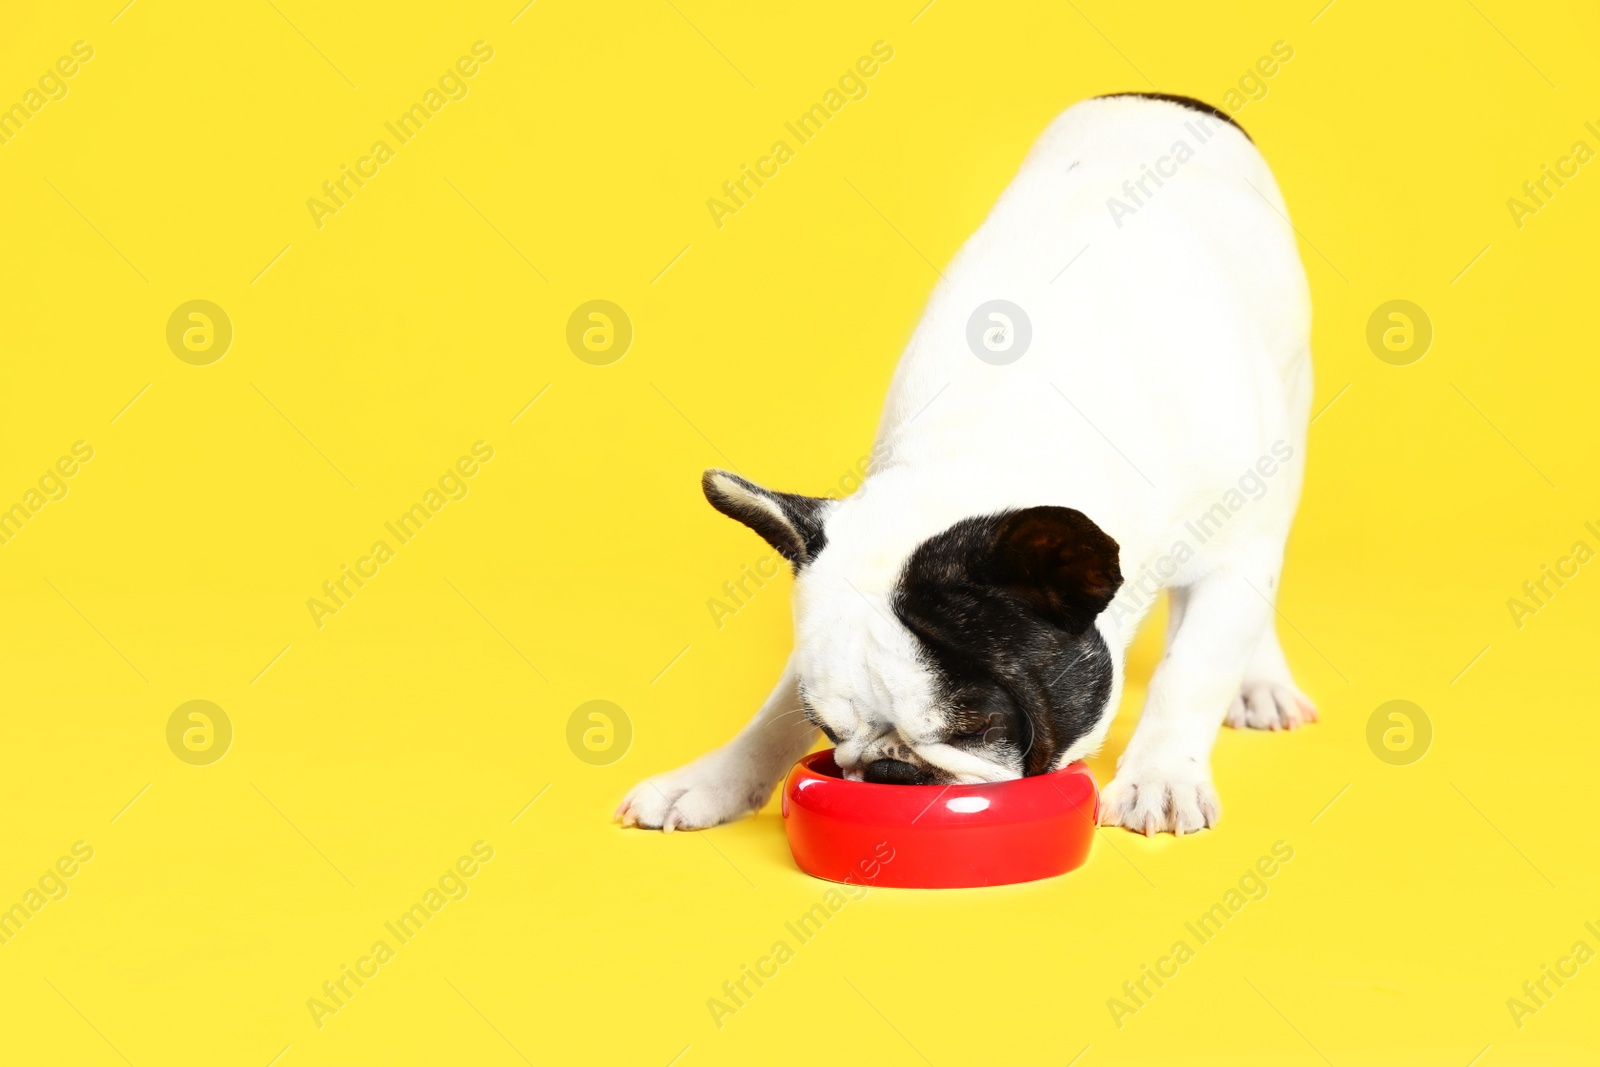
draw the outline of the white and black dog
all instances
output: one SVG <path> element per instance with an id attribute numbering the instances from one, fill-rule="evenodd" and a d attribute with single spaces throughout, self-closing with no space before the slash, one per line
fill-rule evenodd
<path id="1" fill-rule="evenodd" d="M 984 223 L 952 260 L 898 366 L 882 416 L 873 469 L 858 492 L 841 501 L 774 492 L 722 471 L 707 471 L 702 486 L 713 507 L 757 531 L 794 565 L 795 652 L 757 716 L 727 745 L 633 788 L 616 812 L 624 825 L 669 830 L 713 826 L 762 807 L 791 764 L 825 732 L 847 778 L 888 783 L 983 783 L 1049 772 L 1098 750 L 1122 693 L 1125 650 L 1161 588 L 1171 591 L 1166 653 L 1152 678 L 1141 719 L 1101 800 L 1102 822 L 1148 833 L 1200 831 L 1220 817 L 1208 763 L 1218 724 L 1279 730 L 1316 718 L 1313 706 L 1294 684 L 1272 622 L 1283 552 L 1300 491 L 1311 386 L 1309 290 L 1285 206 L 1268 166 L 1245 132 L 1219 111 L 1189 98 L 1130 93 L 1081 102 L 1047 128 Z"/>

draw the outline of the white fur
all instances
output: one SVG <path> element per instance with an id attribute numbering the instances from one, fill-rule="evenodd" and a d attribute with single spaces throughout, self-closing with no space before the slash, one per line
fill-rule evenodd
<path id="1" fill-rule="evenodd" d="M 1018 772 L 942 744 L 943 717 L 912 635 L 895 619 L 887 598 L 915 546 L 966 517 L 1043 504 L 1076 507 L 1118 541 L 1125 585 L 1096 623 L 1115 660 L 1113 694 L 1096 730 L 1060 756 L 1059 766 L 1095 751 L 1107 732 L 1123 683 L 1123 654 L 1158 585 L 1174 589 L 1167 655 L 1152 679 L 1144 713 L 1102 802 L 1103 821 L 1147 832 L 1197 830 L 1216 821 L 1219 809 L 1209 774 L 1209 750 L 1225 712 L 1236 726 L 1293 726 L 1313 712 L 1293 684 L 1271 624 L 1283 547 L 1298 500 L 1311 384 L 1308 288 L 1281 196 L 1262 156 L 1239 130 L 1170 102 L 1126 97 L 1086 101 L 1066 111 L 1045 131 L 986 221 L 952 260 L 898 366 L 880 425 L 877 466 L 857 493 L 829 509 L 826 548 L 796 578 L 796 649 L 782 681 L 754 721 L 729 745 L 674 773 L 640 783 L 618 809 L 624 823 L 667 828 L 712 825 L 756 808 L 816 735 L 796 715 L 798 678 L 817 716 L 840 736 L 839 763 L 853 776 L 870 760 L 905 750 L 970 782 L 1013 776 Z M 966 342 L 966 323 L 976 307 L 995 298 L 1021 305 L 1032 322 L 1032 345 L 1018 361 L 1000 367 L 976 358 Z M 1226 497 L 1276 442 L 1293 455 L 1203 544 L 1187 526 Z M 1147 177 L 1135 211 L 1114 220 L 1109 198 L 1133 205 L 1127 186 L 1157 166 L 1175 172 L 1158 187 Z M 1179 566 L 1170 562 L 1179 541 L 1194 550 Z M 1173 163 L 1179 141 L 1193 156 Z"/>

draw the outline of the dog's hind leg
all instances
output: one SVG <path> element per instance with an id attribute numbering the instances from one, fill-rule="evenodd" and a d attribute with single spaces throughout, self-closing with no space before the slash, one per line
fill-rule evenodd
<path id="1" fill-rule="evenodd" d="M 1243 676 L 1239 689 L 1224 720 L 1229 727 L 1274 730 L 1295 728 L 1318 719 L 1316 706 L 1295 684 L 1273 624 L 1270 620 L 1262 633 Z M 1269 598 L 1275 600 L 1276 588 L 1262 591 Z"/>

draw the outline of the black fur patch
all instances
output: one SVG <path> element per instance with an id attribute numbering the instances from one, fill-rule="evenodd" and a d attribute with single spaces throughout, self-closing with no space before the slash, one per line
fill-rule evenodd
<path id="1" fill-rule="evenodd" d="M 891 602 L 897 617 L 918 639 L 935 676 L 940 702 L 956 710 L 951 744 L 998 747 L 1015 755 L 1025 776 L 1049 772 L 1059 754 L 1095 727 L 1110 697 L 1113 679 L 1112 655 L 1092 622 L 1122 584 L 1116 543 L 1080 512 L 1060 507 L 1041 507 L 964 520 L 921 544 L 911 556 Z"/>
<path id="2" fill-rule="evenodd" d="M 1106 94 L 1095 99 L 1104 99 L 1120 97 L 1134 97 L 1160 100 L 1172 103 L 1218 118 L 1239 130 L 1249 140 L 1253 141 L 1241 125 L 1225 112 L 1209 104 L 1191 97 L 1173 94 L 1145 92 L 1128 92 L 1124 93 Z"/>
<path id="3" fill-rule="evenodd" d="M 702 489 L 708 501 L 720 512 L 750 527 L 788 560 L 797 573 L 801 565 L 815 559 L 827 543 L 823 525 L 823 513 L 830 500 L 771 491 L 729 472 L 712 469 L 702 475 Z M 765 508 L 737 495 L 726 492 L 716 484 L 718 478 L 726 478 L 750 494 L 761 497 L 775 505 L 784 516 L 780 519 Z"/>

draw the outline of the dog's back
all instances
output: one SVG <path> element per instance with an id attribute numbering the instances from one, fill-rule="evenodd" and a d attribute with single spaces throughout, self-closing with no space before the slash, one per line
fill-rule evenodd
<path id="1" fill-rule="evenodd" d="M 1042 135 L 990 215 L 949 265 L 898 368 L 879 433 L 884 477 L 871 479 L 859 505 L 898 514 L 907 540 L 942 528 L 956 516 L 1061 500 L 1092 514 L 1124 547 L 1124 568 L 1132 574 L 1168 548 L 1183 521 L 1204 510 L 1279 441 L 1293 454 L 1271 502 L 1251 510 L 1220 545 L 1260 535 L 1281 540 L 1294 510 L 1310 387 L 1308 290 L 1285 207 L 1263 156 L 1241 129 L 1203 110 L 1155 97 L 1123 96 L 1088 100 L 1064 112 Z M 996 300 L 1009 301 L 1028 319 L 1027 349 L 1014 363 L 988 360 L 969 343 L 973 313 Z M 909 524 L 900 497 L 933 512 Z M 887 527 L 877 516 L 863 524 L 881 533 Z"/>

